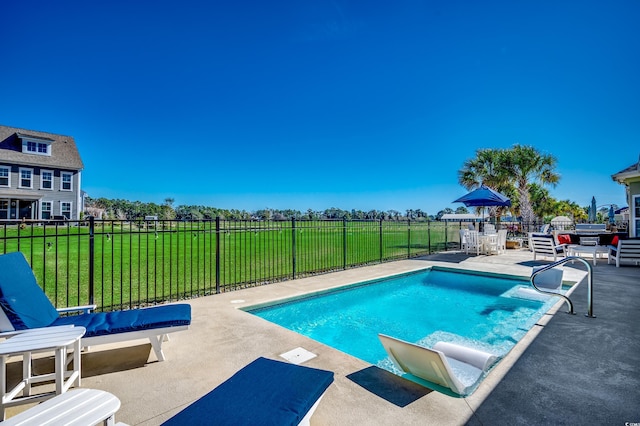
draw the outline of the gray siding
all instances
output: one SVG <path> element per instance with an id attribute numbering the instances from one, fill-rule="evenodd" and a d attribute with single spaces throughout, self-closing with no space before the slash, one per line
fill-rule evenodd
<path id="1" fill-rule="evenodd" d="M 42 202 L 51 202 L 51 216 L 62 216 L 62 203 L 70 203 L 71 207 L 69 219 L 78 219 L 80 214 L 79 197 L 81 190 L 81 172 L 83 165 L 76 147 L 75 142 L 72 137 L 0 126 L 0 165 L 11 167 L 11 180 L 10 187 L 0 187 L 0 200 L 11 200 L 11 205 L 16 207 L 10 213 L 10 218 L 21 219 L 19 207 L 31 205 L 29 213 L 33 219 L 41 218 Z M 51 139 L 51 156 L 22 153 L 20 139 L 17 134 L 26 134 Z M 20 168 L 27 168 L 32 170 L 32 188 L 20 188 Z M 43 170 L 53 171 L 52 189 L 42 189 L 41 174 Z M 71 190 L 61 190 L 62 173 L 68 173 L 72 174 Z"/>

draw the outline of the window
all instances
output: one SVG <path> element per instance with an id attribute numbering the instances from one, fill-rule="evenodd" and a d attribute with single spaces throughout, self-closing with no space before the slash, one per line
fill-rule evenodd
<path id="1" fill-rule="evenodd" d="M 25 153 L 35 154 L 42 155 L 50 156 L 51 154 L 50 148 L 51 146 L 50 142 L 42 142 L 34 140 L 23 139 L 22 146 L 22 151 Z"/>
<path id="2" fill-rule="evenodd" d="M 33 169 L 20 168 L 19 170 L 20 176 L 19 188 L 32 188 Z"/>
<path id="3" fill-rule="evenodd" d="M 52 215 L 52 202 L 50 201 L 43 201 L 41 204 L 41 218 L 44 219 L 51 219 Z"/>
<path id="4" fill-rule="evenodd" d="M 10 185 L 10 168 L 5 166 L 0 166 L 0 186 L 7 187 L 11 186 Z"/>
<path id="5" fill-rule="evenodd" d="M 8 219 L 9 217 L 9 204 L 8 200 L 0 200 L 0 219 Z"/>
<path id="6" fill-rule="evenodd" d="M 60 189 L 64 191 L 71 191 L 72 189 L 72 179 L 73 173 L 63 172 L 61 174 L 61 187 Z"/>
<path id="7" fill-rule="evenodd" d="M 65 216 L 67 220 L 71 218 L 71 202 L 61 202 L 61 215 Z"/>
<path id="8" fill-rule="evenodd" d="M 53 188 L 53 171 L 47 170 L 41 170 L 41 189 L 45 189 L 52 190 Z"/>
<path id="9" fill-rule="evenodd" d="M 640 195 L 633 195 L 632 203 L 633 209 L 631 217 L 632 223 L 632 233 L 630 236 L 638 237 L 640 232 Z"/>

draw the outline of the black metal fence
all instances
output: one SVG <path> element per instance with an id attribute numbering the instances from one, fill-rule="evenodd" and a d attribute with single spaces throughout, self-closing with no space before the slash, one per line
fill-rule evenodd
<path id="1" fill-rule="evenodd" d="M 29 221 L 0 223 L 0 253 L 21 251 L 28 260 L 40 285 L 57 307 L 63 307 L 96 303 L 101 310 L 123 309 L 194 297 L 393 260 L 416 257 L 435 252 L 459 247 L 459 224 L 421 221 L 343 220 L 240 221 L 212 220 L 188 221 L 152 220 L 125 221 L 113 220 L 96 220 L 90 218 L 85 221 Z"/>
<path id="2" fill-rule="evenodd" d="M 0 253 L 21 251 L 29 262 L 40 285 L 57 307 L 97 304 L 100 310 L 124 309 L 195 297 L 366 265 L 421 256 L 436 252 L 459 248 L 460 238 L 459 230 L 469 224 L 460 222 L 422 221 L 345 220 L 231 221 L 221 219 L 192 221 L 148 220 L 129 221 L 111 220 L 96 220 L 90 218 L 85 221 L 50 221 L 0 222 Z M 538 231 L 543 224 L 502 223 L 498 227 L 507 228 L 511 237 L 526 236 L 527 232 Z"/>

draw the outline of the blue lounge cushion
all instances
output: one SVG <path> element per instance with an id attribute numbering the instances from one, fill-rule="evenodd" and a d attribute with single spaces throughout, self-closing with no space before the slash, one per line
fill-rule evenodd
<path id="1" fill-rule="evenodd" d="M 13 252 L 0 256 L 0 299 L 0 304 L 13 326 L 17 330 L 46 327 L 52 324 L 59 316 L 57 311 L 38 284 L 31 268 L 21 252 Z"/>
<path id="2" fill-rule="evenodd" d="M 191 318 L 191 307 L 187 304 L 169 304 L 140 309 L 106 312 L 100 312 L 70 316 L 65 316 L 57 318 L 52 325 L 56 326 L 72 324 L 76 326 L 83 326 L 87 330 L 84 337 L 89 337 L 151 329 L 185 325 L 189 325 Z"/>
<path id="3" fill-rule="evenodd" d="M 260 357 L 243 368 L 226 381 L 167 421 L 163 425 L 253 425 L 276 426 L 297 425 L 305 416 L 333 381 L 334 372 L 296 365 Z"/>
<path id="4" fill-rule="evenodd" d="M 173 304 L 157 306 L 141 309 L 134 309 L 123 311 L 99 312 L 78 315 L 60 316 L 55 308 L 38 284 L 30 266 L 21 252 L 4 254 L 0 256 L 0 305 L 15 329 L 20 330 L 50 326 L 67 325 L 71 324 L 85 327 L 87 331 L 85 337 L 105 335 L 142 330 L 184 325 L 189 325 L 191 320 L 191 306 L 187 304 Z"/>

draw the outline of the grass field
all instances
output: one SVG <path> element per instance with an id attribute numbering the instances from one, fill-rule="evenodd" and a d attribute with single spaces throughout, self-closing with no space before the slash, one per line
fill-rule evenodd
<path id="1" fill-rule="evenodd" d="M 457 244 L 459 227 L 438 222 L 352 221 L 286 221 L 280 222 L 220 221 L 217 228 L 215 221 L 179 222 L 175 221 L 142 222 L 96 221 L 92 226 L 40 226 L 33 224 L 0 228 L 0 253 L 22 251 L 32 266 L 38 282 L 58 307 L 73 306 L 93 302 L 107 310 L 186 298 L 263 284 L 357 266 L 417 256 L 444 249 L 449 241 Z M 91 287 L 90 262 L 91 247 L 93 247 L 93 283 Z"/>

